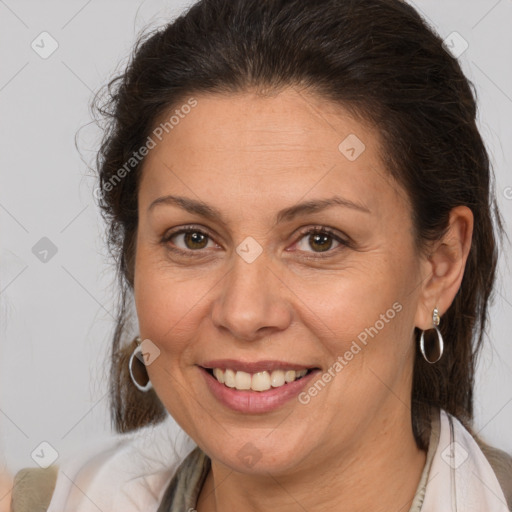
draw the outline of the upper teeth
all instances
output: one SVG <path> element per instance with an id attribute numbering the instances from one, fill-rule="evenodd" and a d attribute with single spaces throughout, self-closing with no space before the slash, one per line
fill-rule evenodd
<path id="1" fill-rule="evenodd" d="M 216 367 L 213 371 L 215 378 L 221 383 L 229 387 L 239 390 L 244 390 L 265 391 L 273 387 L 280 387 L 306 375 L 307 370 L 290 370 L 286 371 L 280 370 L 275 370 L 271 372 L 265 371 L 259 372 L 252 374 L 241 371 L 234 371 L 230 369 L 223 370 Z"/>

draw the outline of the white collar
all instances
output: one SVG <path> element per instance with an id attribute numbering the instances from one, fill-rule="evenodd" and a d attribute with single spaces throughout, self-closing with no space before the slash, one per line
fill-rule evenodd
<path id="1" fill-rule="evenodd" d="M 93 457 L 89 448 L 86 457 L 71 458 L 60 466 L 54 494 L 47 512 L 156 512 L 170 480 L 181 462 L 195 445 L 176 424 L 169 415 L 165 421 L 155 426 L 146 427 L 132 434 L 123 435 L 113 444 L 97 446 Z M 421 512 L 509 512 L 504 494 L 494 472 L 482 451 L 471 435 L 456 418 L 441 409 L 439 441 L 432 462 Z"/>
<path id="2" fill-rule="evenodd" d="M 484 454 L 472 436 L 462 424 L 453 416 L 441 409 L 440 420 L 440 435 L 438 445 L 432 461 L 424 499 L 421 512 L 509 512 L 504 493 L 494 472 Z"/>
<path id="3" fill-rule="evenodd" d="M 145 427 L 133 433 L 116 435 L 116 439 L 106 441 L 87 447 L 87 453 L 81 451 L 66 460 L 60 465 L 54 492 L 47 512 L 156 512 L 170 480 L 181 462 L 191 450 L 196 446 L 168 414 L 166 419 L 157 425 Z"/>

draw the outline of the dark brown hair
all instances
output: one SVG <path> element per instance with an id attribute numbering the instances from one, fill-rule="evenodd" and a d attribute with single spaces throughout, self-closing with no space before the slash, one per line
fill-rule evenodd
<path id="1" fill-rule="evenodd" d="M 414 435 L 419 446 L 424 448 L 430 406 L 442 407 L 470 427 L 473 415 L 473 389 L 476 358 L 484 337 L 488 305 L 495 279 L 498 234 L 503 234 L 502 220 L 495 201 L 489 157 L 476 124 L 476 95 L 472 85 L 464 75 L 457 59 L 445 50 L 442 40 L 411 6 L 399 0 L 202 0 L 168 25 L 139 37 L 125 71 L 113 79 L 93 103 L 107 126 L 97 160 L 101 210 L 108 227 L 108 243 L 117 264 L 121 293 L 112 350 L 111 404 L 114 427 L 122 433 L 162 419 L 166 414 L 155 392 L 141 393 L 131 383 L 126 369 L 129 355 L 135 346 L 128 325 L 132 300 L 137 213 L 137 193 L 143 159 L 112 186 L 112 180 L 147 140 L 157 120 L 189 96 L 201 93 L 231 94 L 254 89 L 278 91 L 287 87 L 298 87 L 343 106 L 353 114 L 377 127 L 385 148 L 381 157 L 388 171 L 406 191 L 411 204 L 417 247 L 423 250 L 427 242 L 437 240 L 445 233 L 451 209 L 461 204 L 470 208 L 474 216 L 474 235 L 461 287 L 439 326 L 446 343 L 444 355 L 437 364 L 427 364 L 416 350 L 411 406 Z"/>

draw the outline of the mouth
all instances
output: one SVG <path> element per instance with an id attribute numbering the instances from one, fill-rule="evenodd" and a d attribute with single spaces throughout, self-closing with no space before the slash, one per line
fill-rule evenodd
<path id="1" fill-rule="evenodd" d="M 217 359 L 212 361 L 202 362 L 198 367 L 212 396 L 222 405 L 236 412 L 247 414 L 257 414 L 268 413 L 277 410 L 298 396 L 315 378 L 322 370 L 317 366 L 308 366 L 296 363 L 272 360 L 250 362 L 246 362 L 234 359 Z"/>
<path id="2" fill-rule="evenodd" d="M 264 392 L 274 388 L 280 388 L 304 378 L 309 374 L 318 368 L 283 369 L 265 370 L 251 373 L 246 371 L 236 370 L 229 368 L 222 368 L 218 367 L 212 368 L 202 368 L 225 387 L 241 391 L 249 391 Z"/>
<path id="3" fill-rule="evenodd" d="M 257 414 L 268 413 L 277 410 L 298 396 L 315 378 L 321 372 L 320 368 L 292 363 L 275 361 L 244 362 L 236 360 L 216 360 L 202 363 L 198 367 L 212 396 L 222 405 L 236 412 L 247 414 Z"/>

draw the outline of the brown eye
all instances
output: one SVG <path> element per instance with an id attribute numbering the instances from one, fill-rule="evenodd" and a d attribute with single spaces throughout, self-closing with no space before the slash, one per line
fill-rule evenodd
<path id="1" fill-rule="evenodd" d="M 314 249 L 318 248 L 320 250 L 317 252 L 323 252 L 328 250 L 332 247 L 333 241 L 332 236 L 327 234 L 314 233 L 309 235 L 308 242 L 310 246 Z"/>
<path id="2" fill-rule="evenodd" d="M 297 248 L 302 251 L 315 253 L 334 252 L 330 249 L 336 249 L 341 246 L 348 246 L 348 242 L 347 242 L 327 228 L 316 227 L 305 231 L 297 244 Z"/>
<path id="3" fill-rule="evenodd" d="M 166 235 L 162 241 L 165 244 L 171 244 L 175 247 L 168 247 L 171 249 L 181 252 L 186 252 L 199 251 L 208 247 L 208 243 L 212 242 L 208 234 L 196 228 L 185 228 Z"/>
<path id="4" fill-rule="evenodd" d="M 182 234 L 183 235 L 183 239 L 185 246 L 189 249 L 201 249 L 206 247 L 208 239 L 207 235 L 203 233 L 195 231 L 190 231 Z"/>

